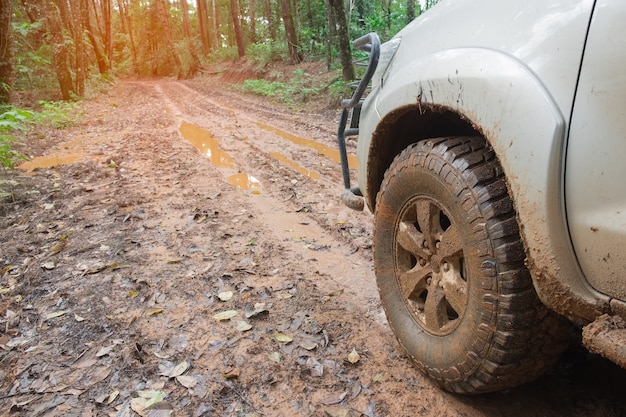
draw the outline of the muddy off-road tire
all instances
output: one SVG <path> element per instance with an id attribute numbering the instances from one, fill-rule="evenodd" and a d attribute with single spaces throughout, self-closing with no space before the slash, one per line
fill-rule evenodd
<path id="1" fill-rule="evenodd" d="M 509 196 L 503 172 L 494 153 L 481 137 L 452 137 L 427 140 L 411 146 L 398 155 L 385 175 L 375 210 L 374 249 L 375 268 L 382 304 L 397 338 L 420 369 L 448 391 L 471 394 L 496 391 L 512 387 L 534 379 L 555 361 L 566 346 L 568 324 L 545 308 L 538 300 L 528 271 L 524 264 L 525 254 L 512 202 Z"/>

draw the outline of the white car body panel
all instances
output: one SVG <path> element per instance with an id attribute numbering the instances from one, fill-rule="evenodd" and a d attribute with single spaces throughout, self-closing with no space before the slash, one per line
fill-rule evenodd
<path id="1" fill-rule="evenodd" d="M 626 2 L 618 0 L 599 0 L 596 5 L 589 35 L 576 98 L 569 138 L 566 167 L 566 202 L 570 230 L 579 262 L 589 283 L 599 291 L 622 300 L 626 300 L 626 280 L 623 275 L 626 270 L 626 158 L 626 73 L 623 68 L 626 61 Z"/>
<path id="2" fill-rule="evenodd" d="M 399 33 L 401 43 L 389 68 L 378 72 L 383 78 L 373 80 L 373 91 L 365 101 L 361 112 L 357 153 L 359 160 L 358 183 L 371 210 L 378 189 L 369 189 L 370 169 L 378 163 L 373 138 L 381 134 L 385 120 L 399 109 L 420 106 L 437 106 L 455 111 L 477 128 L 493 146 L 505 171 L 518 214 L 522 233 L 529 257 L 529 265 L 538 294 L 545 304 L 574 320 L 592 320 L 608 308 L 609 298 L 594 290 L 585 279 L 572 246 L 565 214 L 565 146 L 587 31 L 594 5 L 594 0 L 564 0 L 545 2 L 482 0 L 456 0 L 442 2 Z M 582 205 L 581 201 L 571 200 L 571 204 Z M 579 210 L 582 217 L 588 208 Z M 580 239 L 585 240 L 588 234 L 582 234 Z"/>

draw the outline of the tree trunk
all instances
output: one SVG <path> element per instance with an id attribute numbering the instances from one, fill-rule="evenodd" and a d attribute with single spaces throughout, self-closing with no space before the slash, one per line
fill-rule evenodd
<path id="1" fill-rule="evenodd" d="M 14 73 L 13 70 L 13 54 L 12 31 L 11 23 L 12 13 L 12 6 L 10 0 L 0 0 L 0 104 L 9 104 L 11 100 L 11 94 L 13 86 Z"/>
<path id="2" fill-rule="evenodd" d="M 234 28 L 235 36 L 238 52 L 239 57 L 245 56 L 245 49 L 242 30 L 241 25 L 239 14 L 238 0 L 230 0 L 230 7 Z"/>
<path id="3" fill-rule="evenodd" d="M 407 20 L 406 21 L 407 24 L 411 22 L 411 21 L 415 19 L 415 0 L 407 0 L 406 5 L 406 16 Z"/>
<path id="4" fill-rule="evenodd" d="M 332 49 L 333 39 L 336 34 L 336 25 L 333 16 L 333 14 L 329 0 L 325 0 L 325 4 L 327 23 L 328 27 L 326 40 L 327 54 L 326 58 L 327 62 L 327 67 L 330 71 L 332 64 L 333 60 L 332 53 Z"/>
<path id="5" fill-rule="evenodd" d="M 192 60 L 191 65 L 186 75 L 186 77 L 192 76 L 196 74 L 200 66 L 200 62 L 194 43 L 189 17 L 189 9 L 188 5 L 187 0 L 180 0 L 183 14 L 182 16 L 183 22 L 183 26 L 188 45 L 189 50 Z"/>
<path id="6" fill-rule="evenodd" d="M 290 59 L 292 64 L 298 64 L 302 62 L 302 57 L 295 24 L 291 7 L 291 4 L 289 0 L 281 0 L 281 4 L 283 20 Z"/>
<path id="7" fill-rule="evenodd" d="M 266 12 L 266 17 L 268 24 L 268 28 L 270 39 L 273 43 L 277 41 L 277 36 L 276 25 L 272 8 L 271 7 L 271 0 L 265 0 Z"/>
<path id="8" fill-rule="evenodd" d="M 133 66 L 133 73 L 137 75 L 139 74 L 138 57 L 133 35 L 132 24 L 130 16 L 128 12 L 128 5 L 126 4 L 126 0 L 118 0 L 118 5 L 120 16 L 120 20 L 124 22 L 128 32 L 130 42 Z"/>
<path id="9" fill-rule="evenodd" d="M 206 0 L 197 0 L 197 4 L 198 24 L 202 46 L 202 51 L 204 55 L 210 54 L 211 49 L 211 43 L 209 31 L 208 12 Z"/>
<path id="10" fill-rule="evenodd" d="M 107 57 L 109 62 L 112 62 L 112 53 L 113 49 L 112 34 L 112 13 L 111 0 L 101 0 L 102 7 L 102 11 L 104 27 L 104 37 L 105 53 Z"/>
<path id="11" fill-rule="evenodd" d="M 249 39 L 251 43 L 256 43 L 256 19 L 255 0 L 249 0 L 249 10 L 250 28 Z"/>
<path id="12" fill-rule="evenodd" d="M 109 65 L 102 52 L 94 34 L 92 28 L 90 20 L 89 5 L 88 0 L 81 0 L 83 3 L 83 12 L 81 13 L 82 17 L 83 26 L 89 39 L 93 49 L 97 64 L 99 72 L 102 75 L 108 73 Z"/>
<path id="13" fill-rule="evenodd" d="M 50 40 L 52 51 L 52 61 L 58 80 L 63 100 L 69 100 L 75 92 L 73 86 L 71 74 L 68 65 L 68 52 L 63 33 L 63 28 L 61 24 L 61 11 L 55 2 L 45 2 L 46 8 L 45 19 L 47 28 L 50 35 Z"/>
<path id="14" fill-rule="evenodd" d="M 86 65 L 85 47 L 83 40 L 84 29 L 83 26 L 83 0 L 71 0 L 71 7 L 72 17 L 75 27 L 74 36 L 75 58 L 74 72 L 75 76 L 75 89 L 76 93 L 79 97 L 83 97 L 85 93 Z"/>
<path id="15" fill-rule="evenodd" d="M 343 0 L 329 0 L 336 24 L 337 24 L 337 31 L 339 47 L 339 53 L 342 69 L 343 81 L 352 81 L 355 77 L 354 68 L 352 62 L 352 58 L 350 46 L 350 42 Z"/>
<path id="16" fill-rule="evenodd" d="M 155 4 L 158 18 L 161 24 L 161 28 L 164 38 L 168 55 L 169 55 L 174 62 L 175 67 L 175 71 L 178 77 L 182 79 L 182 64 L 174 46 L 173 35 L 169 19 L 169 14 L 165 0 L 156 0 Z"/>
<path id="17" fill-rule="evenodd" d="M 212 33 L 213 37 L 213 48 L 216 50 L 220 48 L 221 44 L 219 36 L 219 23 L 221 19 L 218 6 L 217 4 L 217 0 L 211 0 L 212 10 L 212 17 L 213 15 L 212 23 L 213 29 Z"/>

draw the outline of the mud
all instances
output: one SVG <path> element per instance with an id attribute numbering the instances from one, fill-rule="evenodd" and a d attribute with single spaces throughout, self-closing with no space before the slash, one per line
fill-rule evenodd
<path id="1" fill-rule="evenodd" d="M 64 130 L 33 131 L 23 139 L 29 155 L 80 155 L 77 161 L 2 174 L 0 186 L 14 195 L 0 204 L 0 415 L 41 416 L 97 415 L 102 416 L 161 415 L 206 416 L 626 416 L 623 398 L 626 373 L 614 365 L 575 346 L 547 376 L 517 389 L 481 397 L 460 397 L 444 393 L 422 376 L 400 349 L 386 323 L 376 292 L 371 259 L 371 214 L 349 211 L 339 200 L 342 184 L 340 165 L 320 149 L 333 149 L 338 111 L 308 107 L 298 110 L 235 93 L 216 76 L 185 83 L 165 80 L 123 82 L 96 99 L 81 103 L 82 112 L 76 124 Z M 279 131 L 308 141 L 291 141 Z M 189 141 L 189 131 L 201 139 Z"/>

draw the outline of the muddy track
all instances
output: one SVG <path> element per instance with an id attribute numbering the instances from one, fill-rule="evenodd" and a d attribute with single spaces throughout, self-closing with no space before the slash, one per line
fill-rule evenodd
<path id="1" fill-rule="evenodd" d="M 343 206 L 339 199 L 342 181 L 336 146 L 333 142 L 334 137 L 317 128 L 318 140 L 303 136 L 311 133 L 312 127 L 306 121 L 288 126 L 289 131 L 283 129 L 289 113 L 283 113 L 279 119 L 282 123 L 277 127 L 277 118 L 268 118 L 272 107 L 266 107 L 263 113 L 250 113 L 248 108 L 234 110 L 218 98 L 202 94 L 180 83 L 153 86 L 161 94 L 181 124 L 190 123 L 204 130 L 215 139 L 220 151 L 226 151 L 234 166 L 220 167 L 227 180 L 234 172 L 247 175 L 258 180 L 259 193 L 271 197 L 272 201 L 284 204 L 280 212 L 298 211 L 310 218 L 331 235 L 341 240 L 355 251 L 370 248 L 371 215 L 352 211 Z M 371 259 L 369 251 L 361 251 L 364 261 Z M 318 152 L 318 147 L 322 147 L 325 155 Z M 267 217 L 271 217 L 271 213 L 265 213 Z"/>
<path id="2" fill-rule="evenodd" d="M 448 416 L 453 417 L 626 416 L 622 399 L 625 373 L 606 361 L 574 348 L 549 374 L 519 389 L 480 397 L 452 396 L 441 391 L 421 375 L 401 351 L 385 321 L 378 300 L 371 263 L 371 214 L 353 212 L 340 204 L 341 172 L 334 155 L 334 122 L 327 115 L 298 112 L 204 83 L 155 80 L 123 83 L 98 99 L 84 103 L 83 120 L 69 130 L 44 132 L 59 143 L 46 154 L 77 157 L 64 164 L 13 175 L 17 201 L 3 206 L 0 233 L 0 362 L 0 415 L 146 415 L 139 392 L 162 395 L 161 415 L 256 416 Z M 236 310 L 234 319 L 218 321 L 215 314 Z"/>

